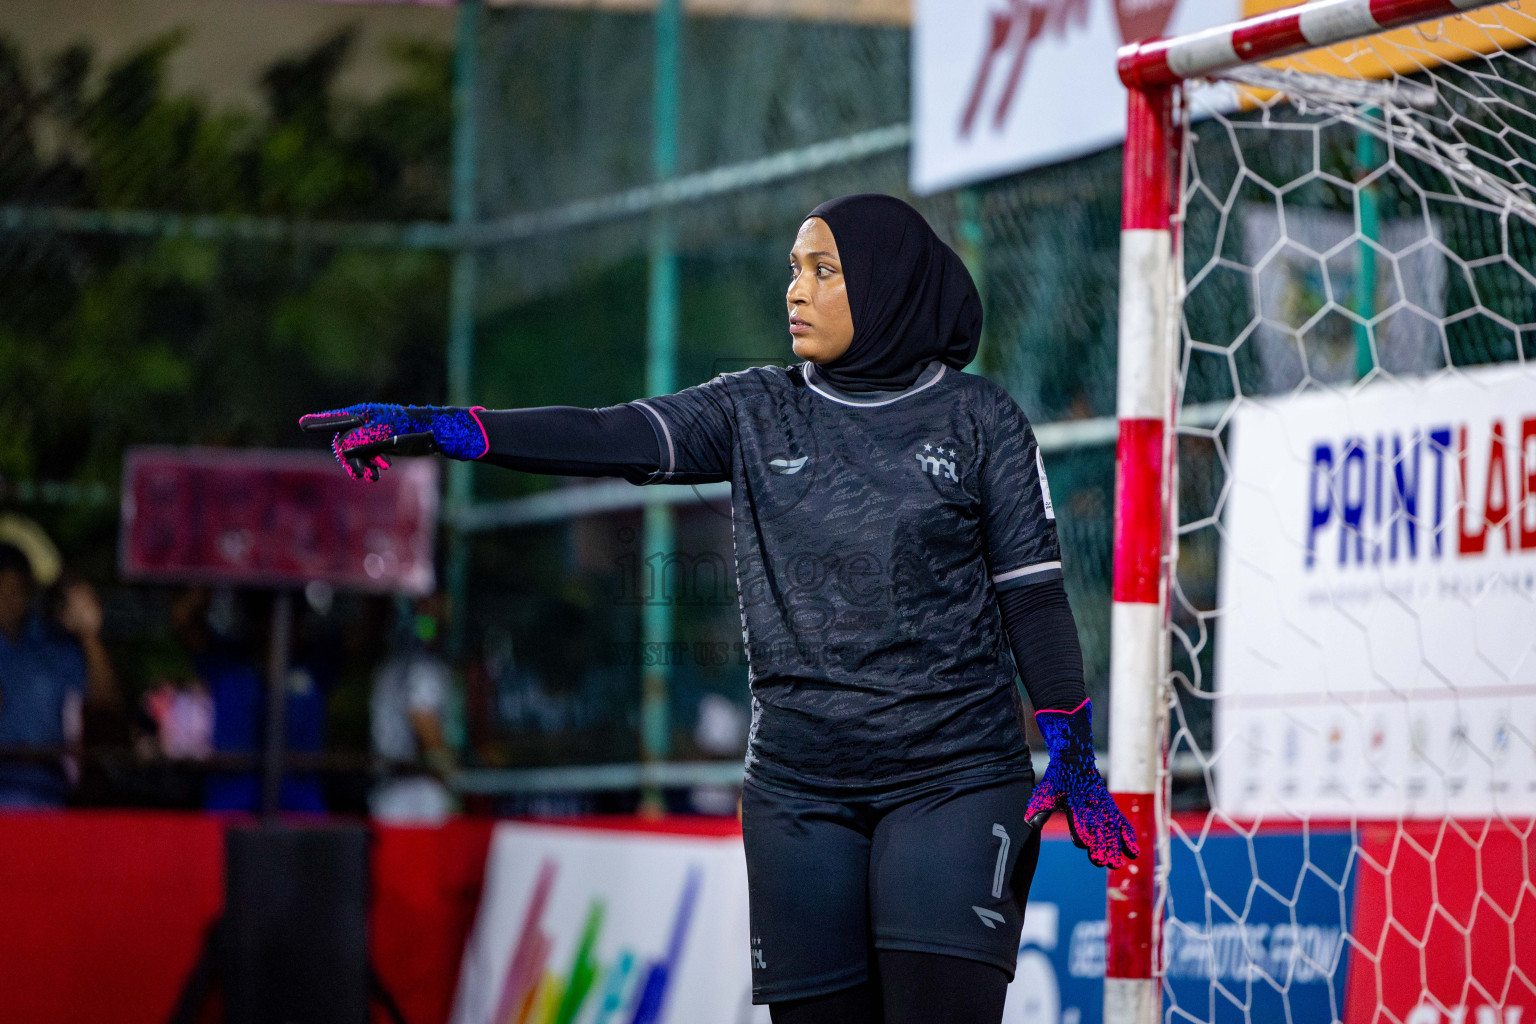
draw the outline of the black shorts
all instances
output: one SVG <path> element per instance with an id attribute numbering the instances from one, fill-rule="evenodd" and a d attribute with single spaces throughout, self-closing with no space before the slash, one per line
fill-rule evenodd
<path id="1" fill-rule="evenodd" d="M 753 1002 L 764 1003 L 812 997 L 859 984 L 868 978 L 871 948 L 938 953 L 984 962 L 1014 975 L 1024 909 L 1039 852 L 1039 835 L 1023 821 L 1034 780 L 1025 775 L 960 780 L 905 797 L 830 801 L 780 794 L 749 781 L 743 791 L 743 826 L 750 896 Z"/>

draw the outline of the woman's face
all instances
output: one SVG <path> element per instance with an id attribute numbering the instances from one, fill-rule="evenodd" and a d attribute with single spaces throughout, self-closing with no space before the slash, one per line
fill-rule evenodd
<path id="1" fill-rule="evenodd" d="M 854 327 L 836 242 L 829 226 L 821 218 L 809 218 L 800 228 L 790 255 L 790 281 L 786 296 L 793 350 L 798 357 L 820 364 L 833 362 L 847 351 L 854 337 Z"/>

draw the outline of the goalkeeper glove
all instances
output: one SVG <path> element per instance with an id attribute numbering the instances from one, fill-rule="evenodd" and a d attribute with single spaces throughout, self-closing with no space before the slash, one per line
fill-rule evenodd
<path id="1" fill-rule="evenodd" d="M 454 459 L 473 460 L 485 455 L 489 448 L 488 438 L 477 415 L 480 408 L 414 406 L 366 403 L 301 417 L 299 427 L 308 432 L 333 433 L 332 449 L 343 468 L 355 479 L 375 481 L 390 464 L 386 455 L 422 455 L 437 452 Z"/>
<path id="2" fill-rule="evenodd" d="M 1073 712 L 1039 711 L 1034 715 L 1050 754 L 1050 764 L 1035 787 L 1025 815 L 1029 824 L 1038 829 L 1056 809 L 1065 809 L 1070 833 L 1075 843 L 1088 851 L 1090 861 L 1097 866 L 1120 867 L 1140 854 L 1135 831 L 1117 807 L 1095 765 L 1091 726 L 1091 703 L 1086 698 Z"/>

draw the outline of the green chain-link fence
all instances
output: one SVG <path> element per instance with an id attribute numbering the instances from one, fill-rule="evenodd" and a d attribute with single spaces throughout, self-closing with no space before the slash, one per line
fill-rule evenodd
<path id="1" fill-rule="evenodd" d="M 395 45 L 396 85 L 365 103 L 337 94 L 335 75 L 354 54 L 346 34 L 275 62 L 256 86 L 263 108 L 232 112 L 165 86 L 165 61 L 196 37 L 155 39 L 107 67 L 84 49 L 38 54 L 8 40 L 0 62 L 0 359 L 11 388 L 0 411 L 0 466 L 16 503 L 46 480 L 90 481 L 110 495 L 124 445 L 145 441 L 287 445 L 298 412 L 362 399 L 442 401 L 452 254 L 469 244 L 475 253 L 473 399 L 491 406 L 622 402 L 644 391 L 649 243 L 658 216 L 675 234 L 679 272 L 678 387 L 700 382 L 722 369 L 789 357 L 781 326 L 785 252 L 803 213 L 827 197 L 861 190 L 907 195 L 908 35 L 904 29 L 756 19 L 691 19 L 683 33 L 676 155 L 684 200 L 635 193 L 653 183 L 652 16 L 508 9 L 482 12 L 475 75 L 475 238 L 451 229 L 453 54 L 426 44 Z M 467 613 L 470 729 L 486 762 L 633 759 L 643 636 L 628 569 L 643 553 L 639 508 L 474 534 L 470 542 Z M 973 266 L 987 298 L 987 334 L 979 367 L 1005 383 L 1039 424 L 1112 415 L 1119 157 L 1108 154 L 915 202 Z M 1102 695 L 1106 670 L 1112 453 L 1100 422 L 1087 445 L 1043 431 L 1093 692 Z M 674 638 L 688 652 L 672 667 L 674 756 L 690 757 L 702 695 L 745 701 L 734 593 L 725 589 L 677 601 Z M 518 696 L 529 675 L 589 678 L 609 710 L 567 716 L 587 744 L 506 744 L 497 738 L 537 717 Z M 729 554 L 728 523 L 717 500 L 678 504 L 676 554 L 699 560 Z M 33 508 L 50 526 L 109 565 L 112 506 Z M 476 503 L 513 501 L 559 486 L 555 481 L 480 470 L 474 483 Z M 604 714 L 622 727 L 586 729 Z"/>
<path id="2" fill-rule="evenodd" d="M 454 254 L 473 253 L 471 397 L 485 406 L 619 403 L 645 391 L 650 270 L 658 221 L 669 226 L 678 266 L 676 385 L 688 387 L 724 369 L 790 358 L 782 327 L 785 252 L 804 213 L 828 196 L 864 190 L 910 197 L 972 266 L 985 295 L 987 328 L 978 368 L 1007 386 L 1038 426 L 1058 510 L 1069 590 L 1082 634 L 1091 695 L 1103 701 L 1107 677 L 1120 173 L 1118 149 L 933 197 L 908 195 L 909 45 L 906 29 L 753 19 L 691 19 L 682 33 L 675 179 L 654 188 L 653 16 L 500 8 L 481 11 L 471 86 L 473 174 L 473 224 L 453 224 L 454 62 L 450 48 L 418 42 L 392 45 L 395 85 L 364 101 L 339 94 L 335 76 L 355 54 L 347 33 L 274 62 L 258 84 L 259 109 L 230 110 L 165 85 L 165 61 L 196 37 L 167 36 L 105 66 L 85 48 L 31 53 L 21 40 L 0 40 L 0 463 L 7 503 L 24 505 L 104 573 L 111 567 L 114 487 L 124 446 L 144 441 L 293 446 L 298 413 L 365 399 L 445 401 Z M 640 675 L 648 652 L 636 587 L 646 556 L 641 508 L 630 499 L 599 515 L 533 514 L 527 502 L 562 486 L 546 479 L 480 469 L 467 512 L 466 653 L 471 758 L 489 764 L 632 760 L 639 755 Z M 673 602 L 672 756 L 715 756 L 699 712 L 710 693 L 743 706 L 745 669 L 734 652 L 740 625 L 729 572 L 713 590 L 706 569 L 730 562 L 729 521 L 717 496 L 677 503 L 675 552 L 706 575 Z M 1252 315 L 1240 280 L 1224 291 L 1214 280 L 1191 299 L 1238 323 Z M 1250 174 L 1297 158 L 1284 132 L 1268 132 L 1244 158 Z M 1214 589 L 1216 552 L 1183 551 L 1186 592 Z M 1203 175 L 1216 182 L 1232 147 L 1212 132 L 1196 143 Z M 1220 374 L 1192 368 L 1187 403 L 1229 398 Z M 1192 210 L 1187 248 L 1210 250 L 1212 226 Z M 1215 485 L 1184 470 L 1185 506 L 1198 506 Z M 1466 362 L 1511 357 L 1493 350 L 1466 331 Z M 527 696 L 533 677 L 553 680 L 548 707 Z M 571 741 L 508 742 L 536 730 Z M 1339 173 L 1352 173 L 1343 139 Z"/>

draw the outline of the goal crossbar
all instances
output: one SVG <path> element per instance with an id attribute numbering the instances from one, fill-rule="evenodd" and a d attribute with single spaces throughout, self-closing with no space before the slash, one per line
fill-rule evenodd
<path id="1" fill-rule="evenodd" d="M 1244 64 L 1266 61 L 1321 47 L 1350 42 L 1377 33 L 1497 5 L 1502 0 L 1325 0 L 1267 13 L 1224 26 L 1170 38 L 1131 43 L 1121 48 L 1118 57 L 1119 75 L 1128 88 L 1143 89 L 1174 84 L 1185 79 L 1207 76 Z"/>

